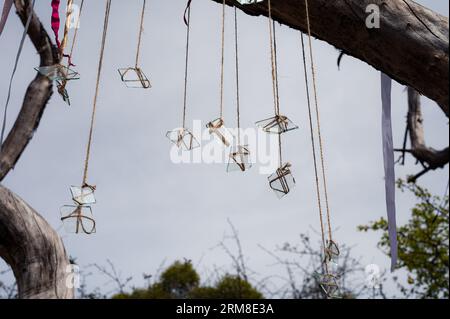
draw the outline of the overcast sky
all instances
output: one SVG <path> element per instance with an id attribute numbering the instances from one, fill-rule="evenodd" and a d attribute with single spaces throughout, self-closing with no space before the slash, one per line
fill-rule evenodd
<path id="1" fill-rule="evenodd" d="M 61 227 L 59 207 L 72 202 L 68 186 L 80 184 L 93 96 L 105 1 L 86 1 L 73 60 L 82 78 L 67 85 L 73 105 L 69 108 L 56 93 L 47 107 L 38 130 L 15 168 L 4 181 L 5 185 L 23 198 L 42 215 L 62 236 L 67 250 L 80 264 L 103 263 L 109 257 L 125 275 L 134 275 L 134 285 L 142 285 L 141 274 L 154 272 L 163 260 L 170 262 L 185 257 L 200 263 L 199 270 L 230 265 L 231 261 L 220 249 L 211 249 L 229 230 L 227 219 L 231 220 L 239 231 L 248 265 L 262 275 L 284 275 L 279 267 L 272 267 L 273 259 L 259 248 L 258 243 L 271 250 L 285 242 L 297 243 L 300 233 L 308 232 L 320 239 L 310 228 L 319 229 L 314 186 L 313 169 L 300 47 L 300 32 L 282 26 L 278 28 L 278 46 L 281 108 L 301 129 L 286 135 L 284 158 L 292 163 L 297 187 L 281 201 L 268 188 L 266 176 L 259 174 L 257 166 L 246 174 L 226 174 L 224 165 L 190 164 L 173 164 L 170 159 L 170 143 L 165 137 L 165 132 L 180 125 L 183 96 L 185 31 L 182 16 L 186 0 L 149 0 L 143 41 L 141 66 L 154 85 L 150 90 L 126 89 L 118 77 L 117 68 L 131 66 L 134 60 L 141 1 L 125 1 L 113 0 L 91 161 L 89 182 L 97 186 L 97 204 L 93 206 L 98 232 L 92 237 L 67 235 Z M 340 72 L 336 65 L 338 50 L 324 42 L 314 41 L 315 53 L 332 216 L 337 243 L 354 246 L 354 256 L 361 256 L 364 265 L 374 263 L 387 270 L 390 261 L 375 247 L 380 234 L 357 232 L 357 226 L 385 216 L 379 73 L 364 62 L 344 56 Z M 205 122 L 218 117 L 220 54 L 220 24 L 221 6 L 209 0 L 193 1 L 188 121 L 190 126 L 194 118 Z M 249 127 L 273 113 L 267 23 L 266 17 L 249 17 L 239 12 L 240 38 L 242 126 Z M 3 109 L 11 69 L 23 28 L 13 13 L 0 40 L 0 103 Z M 26 87 L 34 76 L 39 59 L 31 43 L 27 39 L 16 76 L 10 107 L 8 129 L 12 124 L 20 107 Z M 227 7 L 225 78 L 225 119 L 234 124 L 235 100 L 232 9 Z M 447 120 L 434 102 L 423 98 L 427 142 L 437 149 L 449 145 Z M 393 91 L 394 144 L 401 145 L 405 127 L 406 94 L 403 86 L 395 84 Z M 419 181 L 434 193 L 443 194 L 449 177 L 447 168 L 426 175 Z M 408 221 L 414 200 L 410 195 L 398 192 L 398 225 Z M 36 12 L 50 31 L 51 1 L 37 1 Z M 449 3 L 441 0 L 420 0 L 422 4 L 448 17 Z M 421 170 L 412 158 L 408 158 L 406 167 L 397 167 L 398 178 Z M 94 277 L 92 285 L 102 282 L 102 278 Z"/>

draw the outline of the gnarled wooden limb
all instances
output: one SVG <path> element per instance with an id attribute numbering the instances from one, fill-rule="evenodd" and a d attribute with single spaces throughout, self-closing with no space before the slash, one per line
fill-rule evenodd
<path id="1" fill-rule="evenodd" d="M 409 131 L 409 137 L 411 144 L 411 149 L 407 151 L 413 155 L 424 167 L 423 171 L 417 175 L 409 178 L 409 182 L 414 182 L 425 173 L 431 170 L 442 168 L 449 163 L 450 157 L 450 152 L 449 147 L 442 150 L 436 150 L 433 148 L 427 146 L 425 141 L 423 120 L 421 108 L 421 98 L 419 93 L 409 86 L 408 91 L 408 115 L 407 115 Z"/>
<path id="2" fill-rule="evenodd" d="M 413 87 L 422 94 L 437 102 L 448 117 L 449 111 L 448 85 L 449 81 L 449 19 L 410 0 L 309 0 L 312 33 L 316 37 L 329 43 L 347 54 L 366 62 L 375 68 L 383 72 L 400 83 Z M 280 23 L 304 32 L 306 31 L 305 0 L 272 0 L 273 18 Z M 235 0 L 226 0 L 227 4 L 238 7 L 247 14 L 254 15 L 268 15 L 267 0 L 261 3 L 242 6 Z M 367 29 L 366 24 L 367 15 L 366 8 L 372 4 L 379 5 L 381 16 L 381 27 L 377 29 Z M 221 3 L 223 0 L 212 0 Z"/>
<path id="3" fill-rule="evenodd" d="M 0 184 L 0 255 L 11 267 L 14 273 L 18 287 L 19 298 L 73 298 L 74 294 L 71 278 L 71 267 L 61 239 L 58 235 L 43 218 L 19 197 Z"/>
<path id="4" fill-rule="evenodd" d="M 11 267 L 17 280 L 19 298 L 73 298 L 74 294 L 73 287 L 70 286 L 70 264 L 62 242 L 58 235 L 44 219 L 19 197 L 0 184 L 0 255 Z M 0 180 L 1 182 L 14 166 L 31 139 L 39 123 L 43 112 L 52 93 L 52 82 L 46 77 L 38 74 L 28 87 L 20 112 L 12 129 L 4 143 L 0 155 Z M 40 66 L 49 66 L 55 64 L 58 60 L 58 56 L 53 49 L 51 42 L 45 30 L 34 13 L 28 31 L 29 36 L 40 56 Z M 15 5 L 19 16 L 24 24 L 28 18 L 30 0 L 15 0 Z"/>

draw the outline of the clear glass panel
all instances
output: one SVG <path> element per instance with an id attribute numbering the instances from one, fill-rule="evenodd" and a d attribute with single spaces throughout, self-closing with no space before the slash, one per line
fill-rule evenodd
<path id="1" fill-rule="evenodd" d="M 96 202 L 95 196 L 94 193 L 95 189 L 93 187 L 89 186 L 80 187 L 76 186 L 71 186 L 70 188 L 72 195 L 73 200 L 78 204 L 81 205 L 86 205 L 95 204 Z"/>
<path id="2" fill-rule="evenodd" d="M 320 275 L 319 284 L 322 289 L 327 296 L 327 297 L 332 298 L 339 298 L 339 287 L 337 282 L 337 278 L 334 275 L 330 274 L 326 274 L 324 275 Z"/>
<path id="3" fill-rule="evenodd" d="M 275 193 L 279 199 L 283 198 L 286 195 L 295 187 L 295 180 L 290 170 L 291 164 L 288 163 L 277 169 L 277 171 L 268 177 L 270 187 Z"/>
<path id="4" fill-rule="evenodd" d="M 250 155 L 250 152 L 247 145 L 244 146 L 238 145 L 231 150 L 227 167 L 227 172 L 234 172 L 239 171 L 243 172 L 249 170 L 252 166 Z"/>
<path id="5" fill-rule="evenodd" d="M 166 137 L 173 143 L 178 147 L 188 151 L 192 150 L 196 148 L 200 147 L 200 145 L 194 136 L 190 131 L 185 128 L 179 128 L 181 129 L 176 129 L 172 131 L 167 132 Z"/>
<path id="6" fill-rule="evenodd" d="M 121 79 L 125 84 L 128 88 L 142 88 L 146 89 L 151 88 L 151 84 L 150 82 L 144 73 L 140 68 L 136 68 L 130 67 L 131 68 L 126 68 L 118 69 Z"/>
<path id="7" fill-rule="evenodd" d="M 43 75 L 47 76 L 51 81 L 57 80 L 62 81 L 76 80 L 79 79 L 79 74 L 73 70 L 65 66 L 58 64 L 55 65 L 39 67 L 34 69 Z"/>
<path id="8" fill-rule="evenodd" d="M 85 234 L 92 234 L 96 232 L 96 224 L 93 218 L 92 210 L 90 206 L 81 206 L 67 205 L 60 208 L 61 215 L 61 220 L 63 223 L 66 232 L 76 234 L 84 233 Z"/>
<path id="9" fill-rule="evenodd" d="M 298 129 L 299 127 L 293 123 L 290 119 L 285 116 L 281 115 L 278 115 L 267 119 L 256 122 L 256 125 L 261 128 L 264 132 L 274 134 L 280 134 L 293 130 Z"/>
<path id="10" fill-rule="evenodd" d="M 217 141 L 223 144 L 227 147 L 229 147 L 232 143 L 234 139 L 234 137 L 228 129 L 224 126 L 224 121 L 220 118 L 215 120 L 208 123 L 206 127 L 209 129 L 209 133 L 215 137 Z"/>

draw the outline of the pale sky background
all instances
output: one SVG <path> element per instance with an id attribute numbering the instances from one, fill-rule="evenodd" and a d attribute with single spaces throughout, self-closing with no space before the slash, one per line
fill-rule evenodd
<path id="1" fill-rule="evenodd" d="M 279 201 L 269 188 L 265 176 L 258 173 L 257 167 L 246 174 L 227 175 L 224 165 L 189 164 L 176 166 L 169 159 L 170 143 L 165 137 L 166 131 L 180 125 L 183 96 L 185 30 L 182 17 L 186 0 L 149 0 L 142 51 L 141 66 L 154 85 L 150 90 L 126 89 L 118 77 L 117 68 L 133 65 L 141 2 L 113 0 L 93 147 L 89 182 L 97 186 L 97 204 L 92 207 L 98 224 L 96 235 L 89 237 L 66 234 L 60 224 L 59 206 L 72 203 L 68 186 L 80 184 L 93 96 L 105 1 L 86 1 L 78 41 L 73 59 L 82 78 L 68 85 L 72 103 L 69 108 L 55 92 L 47 107 L 38 130 L 16 167 L 3 183 L 33 206 L 62 236 L 67 250 L 82 266 L 111 259 L 124 276 L 134 275 L 133 285 L 143 285 L 142 272 L 153 273 L 164 259 L 169 263 L 185 257 L 193 260 L 202 272 L 217 266 L 229 266 L 232 262 L 221 249 L 212 249 L 229 230 L 228 217 L 239 231 L 249 267 L 263 276 L 284 274 L 283 269 L 272 266 L 274 260 L 259 248 L 258 243 L 271 250 L 285 242 L 298 243 L 299 233 L 311 232 L 311 227 L 319 230 L 300 45 L 300 32 L 282 26 L 278 28 L 280 94 L 283 112 L 301 127 L 285 137 L 285 159 L 292 163 L 297 186 L 290 195 Z M 362 257 L 363 265 L 374 263 L 385 269 L 389 268 L 389 259 L 376 248 L 380 233 L 359 233 L 356 227 L 385 216 L 379 73 L 367 64 L 346 56 L 339 71 L 336 65 L 338 50 L 322 41 L 314 41 L 315 54 L 329 185 L 329 195 L 337 243 L 354 246 L 354 255 Z M 193 1 L 188 123 L 197 118 L 205 122 L 217 117 L 219 96 L 220 28 L 221 5 L 209 0 Z M 240 41 L 242 126 L 248 127 L 273 113 L 272 103 L 267 18 L 246 16 L 240 12 Z M 0 103 L 3 109 L 10 74 L 23 27 L 13 12 L 0 40 Z M 9 129 L 20 107 L 26 87 L 34 76 L 39 59 L 27 38 L 16 77 L 8 117 Z M 424 111 L 427 142 L 436 149 L 449 144 L 447 119 L 435 103 L 424 98 Z M 225 95 L 225 117 L 234 123 L 235 101 L 232 9 L 227 7 Z M 393 115 L 395 144 L 400 148 L 404 132 L 407 107 L 404 87 L 395 83 L 393 91 Z M 448 168 L 426 174 L 420 181 L 434 193 L 443 195 L 448 179 Z M 414 201 L 412 196 L 398 192 L 398 225 L 408 220 Z M 51 2 L 39 0 L 36 5 L 37 14 L 50 31 Z M 448 17 L 449 3 L 441 0 L 416 1 Z M 407 166 L 395 169 L 399 178 L 420 171 L 413 158 L 407 158 Z M 90 277 L 92 287 L 104 282 L 104 277 Z"/>

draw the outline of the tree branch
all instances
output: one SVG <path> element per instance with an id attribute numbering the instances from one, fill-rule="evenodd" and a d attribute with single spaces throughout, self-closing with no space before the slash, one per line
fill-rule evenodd
<path id="1" fill-rule="evenodd" d="M 448 94 L 449 71 L 449 22 L 448 18 L 434 12 L 410 0 L 341 0 L 337 1 L 323 0 L 309 0 L 311 24 L 311 30 L 314 36 L 329 43 L 347 54 L 366 62 L 378 70 L 383 72 L 400 83 L 413 87 L 422 94 L 437 102 L 445 114 L 449 114 Z M 280 23 L 301 31 L 306 32 L 305 0 L 272 0 L 273 18 Z M 226 0 L 227 5 L 236 6 L 249 15 L 268 15 L 267 1 L 250 5 L 241 5 L 235 0 Z M 367 16 L 366 9 L 369 4 L 375 4 L 379 6 L 381 15 L 381 27 L 377 29 L 368 29 L 365 23 Z M 219 3 L 223 0 L 212 0 Z"/>
<path id="2" fill-rule="evenodd" d="M 47 77 L 37 73 L 36 77 L 30 84 L 26 92 L 21 110 L 9 134 L 3 144 L 0 155 L 0 182 L 4 179 L 17 162 L 28 144 L 32 138 L 34 133 L 38 126 L 46 105 L 52 94 L 52 83 Z M 56 64 L 59 60 L 57 52 L 53 48 L 51 41 L 46 31 L 34 12 L 28 31 L 28 35 L 40 56 L 40 66 L 50 66 Z M 28 18 L 30 0 L 14 0 L 18 15 L 24 26 Z"/>

